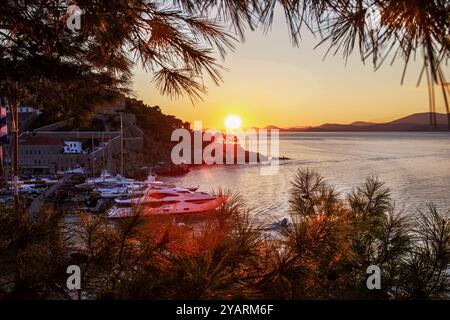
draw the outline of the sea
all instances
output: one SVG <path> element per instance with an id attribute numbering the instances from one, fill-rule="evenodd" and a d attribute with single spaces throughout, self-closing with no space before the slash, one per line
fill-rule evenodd
<path id="1" fill-rule="evenodd" d="M 426 210 L 428 202 L 435 204 L 441 213 L 448 214 L 450 207 L 450 133 L 382 133 L 378 132 L 364 133 L 280 133 L 280 155 L 290 159 L 280 162 L 277 173 L 270 175 L 261 175 L 262 164 L 201 166 L 194 168 L 185 176 L 160 178 L 162 180 L 186 187 L 199 186 L 199 191 L 210 191 L 226 190 L 239 195 L 249 212 L 261 219 L 270 218 L 280 219 L 289 215 L 289 199 L 293 180 L 299 168 L 309 168 L 317 171 L 324 177 L 328 184 L 336 187 L 343 199 L 349 192 L 363 183 L 367 177 L 378 177 L 389 188 L 398 208 L 408 214 Z"/>

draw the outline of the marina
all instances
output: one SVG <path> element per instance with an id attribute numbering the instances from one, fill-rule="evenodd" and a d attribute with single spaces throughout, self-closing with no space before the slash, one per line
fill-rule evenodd
<path id="1" fill-rule="evenodd" d="M 127 308 L 120 300 L 153 300 L 165 310 L 162 317 L 224 318 L 240 315 L 281 316 L 293 300 L 312 300 L 316 311 L 324 310 L 315 301 L 334 300 L 450 300 L 450 83 L 448 77 L 450 73 L 450 0 L 341 1 L 255 0 L 199 1 L 195 0 L 69 1 L 5 1 L 0 4 L 0 301 L 28 301 L 45 300 L 107 300 L 112 305 L 98 304 L 103 318 L 107 310 L 130 317 L 135 307 Z M 91 314 L 79 307 L 93 304 L 81 303 L 56 315 L 81 311 L 80 320 Z M 303 315 L 303 304 L 292 311 Z M 155 308 L 144 311 L 154 317 Z"/>
<path id="2" fill-rule="evenodd" d="M 154 175 L 150 175 L 143 181 L 127 178 L 119 174 L 112 175 L 104 169 L 99 177 L 84 178 L 82 174 L 69 174 L 57 179 L 34 178 L 29 180 L 22 180 L 18 182 L 21 197 L 30 204 L 29 212 L 37 213 L 43 202 L 48 201 L 57 189 L 67 187 L 64 202 L 72 204 L 74 211 L 78 206 L 79 212 L 89 212 L 95 214 L 104 214 L 109 218 L 122 218 L 138 214 L 143 216 L 156 215 L 169 215 L 173 214 L 182 215 L 211 212 L 226 201 L 226 195 L 214 195 L 204 192 L 197 192 L 198 187 L 178 187 L 173 184 L 158 181 Z M 5 204 L 10 198 L 8 187 L 1 198 Z M 85 180 L 81 183 L 75 185 L 73 180 Z M 7 182 L 10 187 L 12 182 Z"/>

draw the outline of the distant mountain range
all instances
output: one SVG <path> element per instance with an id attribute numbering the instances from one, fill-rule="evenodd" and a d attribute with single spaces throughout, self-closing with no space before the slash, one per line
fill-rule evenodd
<path id="1" fill-rule="evenodd" d="M 436 113 L 437 125 L 436 127 L 430 124 L 430 113 L 417 113 L 386 123 L 375 123 L 362 121 L 358 121 L 348 124 L 336 124 L 328 123 L 313 127 L 303 127 L 281 128 L 274 126 L 267 126 L 266 129 L 278 129 L 282 132 L 435 132 L 450 131 L 449 127 L 447 114 Z"/>

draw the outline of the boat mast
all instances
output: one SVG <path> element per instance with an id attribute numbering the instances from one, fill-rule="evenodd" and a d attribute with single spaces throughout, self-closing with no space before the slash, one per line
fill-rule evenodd
<path id="1" fill-rule="evenodd" d="M 105 149 L 106 147 L 104 137 L 104 132 L 102 132 L 102 140 L 103 156 L 103 173 L 106 169 L 106 158 Z"/>
<path id="2" fill-rule="evenodd" d="M 9 91 L 9 97 L 8 101 L 10 108 L 13 138 L 12 150 L 13 160 L 12 166 L 13 172 L 13 186 L 14 206 L 16 215 L 19 219 L 20 212 L 19 214 L 19 169 L 20 171 L 19 164 L 19 113 L 18 111 L 20 103 L 18 97 L 19 93 L 19 89 L 18 82 L 13 82 L 12 86 Z"/>
<path id="3" fill-rule="evenodd" d="M 123 137 L 123 120 L 122 113 L 120 113 L 120 124 L 121 134 L 120 132 L 121 140 L 121 172 L 122 178 L 124 175 L 124 156 L 123 151 L 124 147 L 123 142 L 124 142 Z"/>
<path id="4" fill-rule="evenodd" d="M 5 184 L 4 181 L 4 169 L 3 150 L 3 146 L 4 145 L 0 144 L 0 190 L 2 190 Z"/>
<path id="5" fill-rule="evenodd" d="M 92 178 L 96 179 L 95 178 L 95 175 L 94 160 L 95 162 L 94 157 L 94 138 L 95 137 L 91 136 L 91 159 L 92 163 L 91 167 L 92 171 Z"/>
<path id="6" fill-rule="evenodd" d="M 3 146 L 7 141 L 7 134 L 6 113 L 6 100 L 2 97 L 0 97 L 1 101 L 0 110 L 0 189 L 1 191 L 6 184 L 5 181 L 4 158 L 4 155 Z"/>

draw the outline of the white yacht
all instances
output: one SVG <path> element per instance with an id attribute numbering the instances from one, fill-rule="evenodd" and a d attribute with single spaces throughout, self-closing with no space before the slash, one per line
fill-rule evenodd
<path id="1" fill-rule="evenodd" d="M 179 188 L 174 185 L 159 181 L 156 180 L 155 176 L 151 175 L 144 181 L 138 181 L 125 178 L 119 175 L 115 176 L 110 175 L 107 171 L 103 171 L 100 177 L 96 178 L 87 179 L 86 182 L 77 186 L 78 188 L 90 191 L 98 197 L 104 199 L 115 199 L 116 206 L 129 206 L 144 203 L 145 197 L 158 191 L 173 192 L 178 192 L 181 194 L 184 192 L 192 193 L 198 189 L 198 187 L 184 188 Z"/>
<path id="2" fill-rule="evenodd" d="M 207 212 L 214 210 L 226 201 L 227 195 L 214 196 L 204 192 L 195 192 L 182 188 L 168 188 L 156 189 L 150 188 L 144 196 L 139 196 L 135 197 L 131 196 L 116 199 L 115 202 L 117 204 L 108 211 L 108 218 L 114 218 L 129 217 L 136 213 L 142 216 L 181 214 L 187 214 Z"/>
<path id="3" fill-rule="evenodd" d="M 128 184 L 136 182 L 134 181 L 136 180 L 126 178 L 120 175 L 112 176 L 108 171 L 104 170 L 103 170 L 100 176 L 100 177 L 93 178 L 89 178 L 83 183 L 76 186 L 78 189 L 92 190 L 100 185 L 106 186 L 110 186 L 112 187 L 118 184 Z"/>
<path id="4" fill-rule="evenodd" d="M 88 184 L 92 184 L 94 185 L 98 183 L 131 183 L 135 180 L 126 178 L 118 174 L 115 176 L 111 175 L 108 171 L 104 170 L 103 170 L 100 176 L 101 177 L 93 178 L 88 178 L 85 183 Z"/>

